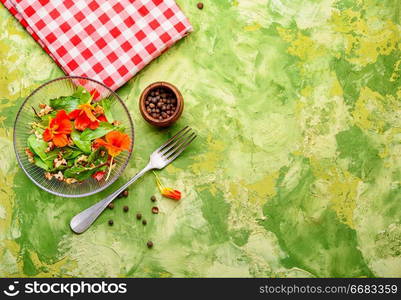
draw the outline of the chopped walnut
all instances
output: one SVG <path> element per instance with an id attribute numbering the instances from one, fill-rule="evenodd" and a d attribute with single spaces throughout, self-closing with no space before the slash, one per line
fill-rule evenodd
<path id="1" fill-rule="evenodd" d="M 45 172 L 44 175 L 47 180 L 51 180 L 53 176 L 54 175 L 49 172 Z"/>
<path id="2" fill-rule="evenodd" d="M 46 105 L 39 111 L 38 115 L 39 117 L 43 117 L 43 116 L 48 114 L 52 111 L 54 110 L 50 107 L 51 106 Z"/>
<path id="3" fill-rule="evenodd" d="M 62 151 L 58 152 L 57 157 L 57 158 L 61 160 L 63 157 L 63 153 Z"/>
<path id="4" fill-rule="evenodd" d="M 25 149 L 25 153 L 26 153 L 28 157 L 28 161 L 31 163 L 35 163 L 34 157 L 34 153 L 28 148 Z"/>
<path id="5" fill-rule="evenodd" d="M 54 168 L 57 168 L 61 166 L 62 165 L 67 165 L 67 161 L 63 158 L 62 159 L 58 158 L 56 158 L 56 160 L 55 158 L 53 162 L 54 164 Z"/>
<path id="6" fill-rule="evenodd" d="M 51 140 L 49 143 L 48 141 L 48 146 L 46 150 L 45 151 L 46 153 L 52 151 L 53 150 L 55 146 L 53 142 Z"/>
<path id="7" fill-rule="evenodd" d="M 37 131 L 35 129 L 34 133 L 37 139 L 42 139 L 43 137 L 43 135 Z"/>
<path id="8" fill-rule="evenodd" d="M 42 109 L 46 107 L 46 104 L 41 103 L 40 105 L 39 103 L 39 107 Z"/>
<path id="9" fill-rule="evenodd" d="M 120 122 L 116 120 L 115 119 L 112 123 L 112 125 L 117 126 L 121 125 L 121 122 Z"/>
<path id="10" fill-rule="evenodd" d="M 80 155 L 82 156 L 79 156 L 76 162 L 78 163 L 81 162 L 86 162 L 88 158 L 88 156 L 84 155 Z"/>
<path id="11" fill-rule="evenodd" d="M 106 153 L 107 152 L 103 150 L 101 151 L 100 152 L 100 156 L 103 157 L 104 157 Z"/>
<path id="12" fill-rule="evenodd" d="M 35 130 L 37 126 L 38 128 L 38 123 L 36 122 L 30 122 L 29 121 L 28 126 L 29 124 L 32 129 L 31 133 L 32 131 L 32 134 Z"/>
<path id="13" fill-rule="evenodd" d="M 64 178 L 64 181 L 68 184 L 72 184 L 78 182 L 78 180 L 74 178 Z"/>
<path id="14" fill-rule="evenodd" d="M 64 179 L 63 173 L 61 171 L 57 172 L 59 173 L 53 174 L 54 178 L 55 178 L 60 181 L 63 181 Z"/>

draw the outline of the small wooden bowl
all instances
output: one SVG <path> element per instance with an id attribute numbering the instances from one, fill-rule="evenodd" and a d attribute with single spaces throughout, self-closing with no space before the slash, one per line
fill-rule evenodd
<path id="1" fill-rule="evenodd" d="M 184 105 L 184 101 L 182 96 L 179 90 L 173 85 L 167 82 L 156 82 L 151 84 L 147 87 L 145 89 L 141 94 L 139 102 L 139 107 L 141 114 L 146 121 L 152 125 L 160 127 L 167 127 L 173 124 L 181 115 L 183 111 Z M 149 93 L 154 89 L 161 87 L 171 90 L 174 93 L 177 100 L 177 107 L 174 114 L 169 117 L 165 119 L 161 120 L 154 118 L 146 111 L 145 102 Z"/>

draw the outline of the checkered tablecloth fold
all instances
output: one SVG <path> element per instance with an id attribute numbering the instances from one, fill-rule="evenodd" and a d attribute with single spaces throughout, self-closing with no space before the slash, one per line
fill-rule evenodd
<path id="1" fill-rule="evenodd" d="M 192 31 L 191 25 L 174 0 L 28 0 L 0 0 L 4 5 L 20 22 L 32 36 L 66 73 L 70 75 L 89 77 L 102 82 L 114 90 L 121 86 L 151 61 L 157 57 L 176 42 Z"/>

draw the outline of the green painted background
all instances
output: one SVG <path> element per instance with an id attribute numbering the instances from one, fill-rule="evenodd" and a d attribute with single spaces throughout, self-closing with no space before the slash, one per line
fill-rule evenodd
<path id="1" fill-rule="evenodd" d="M 159 173 L 166 185 L 180 189 L 185 197 L 178 203 L 163 198 L 159 203 L 161 214 L 152 217 L 150 196 L 157 193 L 153 175 L 149 173 L 130 188 L 130 197 L 116 201 L 116 208 L 105 212 L 89 231 L 82 235 L 73 235 L 68 226 L 70 217 L 104 197 L 108 192 L 82 199 L 66 199 L 52 196 L 34 186 L 17 166 L 12 145 L 12 126 L 19 105 L 32 90 L 48 80 L 63 74 L 3 6 L 0 10 L 0 276 L 104 276 L 159 277 L 237 276 L 246 277 L 401 276 L 401 88 L 400 83 L 401 69 L 400 0 L 204 0 L 205 8 L 199 11 L 194 0 L 177 1 L 193 23 L 195 32 L 150 65 L 118 91 L 128 106 L 135 121 L 136 131 L 135 152 L 124 175 L 114 188 L 126 180 L 146 164 L 149 153 L 175 131 L 187 124 L 196 129 L 200 136 L 195 145 L 173 164 Z M 174 127 L 164 130 L 153 129 L 143 121 L 137 107 L 138 95 L 149 83 L 160 80 L 170 81 L 182 90 L 186 103 L 183 116 Z M 148 221 L 146 228 L 134 219 L 138 210 Z M 145 243 L 149 239 L 155 242 L 154 249 L 148 250 Z M 106 224 L 111 217 L 116 222 L 112 228 Z M 129 205 L 130 211 L 125 215 L 122 205 Z"/>

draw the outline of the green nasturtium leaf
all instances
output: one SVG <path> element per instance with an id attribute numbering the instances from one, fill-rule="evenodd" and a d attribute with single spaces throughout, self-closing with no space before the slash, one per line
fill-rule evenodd
<path id="1" fill-rule="evenodd" d="M 91 99 L 91 95 L 84 87 L 80 86 L 78 86 L 76 90 L 72 96 L 80 99 L 81 104 L 88 103 Z"/>
<path id="2" fill-rule="evenodd" d="M 48 160 L 47 161 L 43 161 L 39 156 L 35 155 L 34 157 L 35 165 L 38 167 L 43 169 L 47 171 L 51 169 L 53 166 L 53 162 Z"/>
<path id="3" fill-rule="evenodd" d="M 75 178 L 81 173 L 87 171 L 87 170 L 88 169 L 83 166 L 72 166 L 72 167 L 67 169 L 64 173 L 64 177 L 71 178 Z"/>
<path id="4" fill-rule="evenodd" d="M 75 145 L 81 150 L 85 153 L 90 153 L 91 151 L 91 142 L 89 141 L 82 140 L 81 133 L 80 133 L 76 130 L 75 130 L 71 132 L 71 137 Z"/>
<path id="5" fill-rule="evenodd" d="M 58 155 L 60 151 L 60 148 L 53 148 L 55 149 L 45 154 L 47 155 L 47 156 L 45 160 L 48 161 L 53 161 Z"/>
<path id="6" fill-rule="evenodd" d="M 112 131 L 117 129 L 118 128 L 109 123 L 105 122 L 100 122 L 99 127 L 94 130 L 92 130 L 88 128 L 83 131 L 81 135 L 81 140 L 86 141 L 90 141 L 95 139 L 100 138 L 104 136 L 108 133 Z"/>
<path id="7" fill-rule="evenodd" d="M 106 165 L 102 166 L 96 169 L 98 170 L 95 171 L 105 171 L 108 167 L 109 166 Z"/>
<path id="8" fill-rule="evenodd" d="M 111 110 L 112 100 L 109 98 L 105 98 L 98 102 L 98 103 L 103 109 L 104 110 L 104 114 L 106 117 L 108 122 L 112 123 L 114 120 L 113 116 L 111 112 Z"/>
<path id="9" fill-rule="evenodd" d="M 106 154 L 104 156 L 100 156 L 100 155 L 94 160 L 94 164 L 96 165 L 100 165 L 106 163 L 108 158 L 108 155 L 106 150 Z"/>
<path id="10" fill-rule="evenodd" d="M 48 145 L 45 141 L 37 139 L 35 135 L 33 134 L 28 137 L 28 145 L 32 150 L 35 154 L 36 154 L 43 160 L 47 160 L 47 155 L 45 151 L 47 149 Z"/>
<path id="11" fill-rule="evenodd" d="M 64 173 L 64 177 L 70 178 L 74 178 L 78 180 L 78 181 L 82 181 L 88 178 L 93 174 L 98 171 L 101 167 L 87 168 L 83 166 L 73 166 L 73 167 L 66 169 Z"/>
<path id="12" fill-rule="evenodd" d="M 91 175 L 95 173 L 97 171 L 94 169 L 92 170 L 87 170 L 80 173 L 74 174 L 73 178 L 77 179 L 78 181 L 82 181 L 88 179 Z"/>
<path id="13" fill-rule="evenodd" d="M 63 158 L 65 158 L 67 160 L 73 159 L 84 153 L 82 151 L 78 149 L 74 149 L 67 147 L 66 149 L 65 147 L 63 154 Z"/>
<path id="14" fill-rule="evenodd" d="M 73 111 L 73 110 L 77 109 L 80 104 L 89 103 L 91 98 L 91 94 L 82 87 L 80 85 L 75 92 L 70 96 L 61 96 L 57 98 L 50 99 L 49 104 L 53 109 L 54 110 L 59 110 L 63 109 L 69 112 Z"/>
<path id="15" fill-rule="evenodd" d="M 98 150 L 92 152 L 88 157 L 87 162 L 89 163 L 93 163 L 100 155 L 101 148 L 96 149 Z"/>
<path id="16" fill-rule="evenodd" d="M 108 158 L 107 150 L 103 147 L 100 147 L 95 151 L 90 154 L 87 161 L 88 163 L 92 163 L 96 165 L 100 165 L 106 163 L 106 162 Z M 104 155 L 102 156 L 101 157 L 101 152 L 104 151 Z"/>
<path id="17" fill-rule="evenodd" d="M 86 160 L 87 164 L 84 166 L 76 163 L 72 166 L 68 168 L 64 171 L 64 176 L 68 178 L 74 178 L 78 180 L 78 181 L 82 181 L 88 178 L 92 175 L 98 171 L 104 171 L 108 166 L 104 164 L 107 162 L 108 156 L 106 152 L 104 156 L 101 156 L 101 152 L 105 150 L 102 146 L 95 151 L 90 154 Z M 75 162 L 76 161 L 79 157 L 75 158 Z"/>
<path id="18" fill-rule="evenodd" d="M 79 105 L 82 104 L 81 99 L 74 96 L 61 96 L 61 97 L 50 99 L 50 106 L 55 110 L 59 110 L 63 109 L 67 111 L 68 112 L 70 112 L 78 108 Z"/>
<path id="19" fill-rule="evenodd" d="M 69 167 L 66 165 L 60 165 L 59 167 L 55 168 L 53 168 L 49 169 L 49 172 L 53 173 L 57 173 L 58 171 L 62 171 L 67 169 Z"/>

